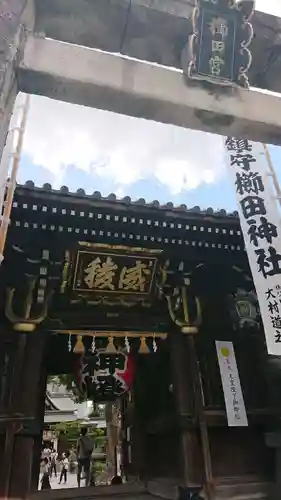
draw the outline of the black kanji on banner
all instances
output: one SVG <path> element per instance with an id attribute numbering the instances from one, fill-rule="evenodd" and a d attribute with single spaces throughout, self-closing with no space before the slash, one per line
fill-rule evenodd
<path id="1" fill-rule="evenodd" d="M 268 288 L 265 294 L 265 299 L 267 303 L 268 310 L 272 327 L 275 331 L 274 335 L 274 339 L 276 344 L 281 343 L 281 286 L 278 285 L 273 288 Z"/>
<path id="2" fill-rule="evenodd" d="M 281 255 L 277 253 L 276 249 L 270 245 L 267 253 L 265 249 L 259 249 L 255 251 L 257 257 L 257 263 L 259 267 L 258 271 L 266 278 L 269 276 L 280 275 L 281 273 Z"/>
<path id="3" fill-rule="evenodd" d="M 264 187 L 263 183 L 262 178 L 258 173 L 254 172 L 244 173 L 245 172 L 241 173 L 237 173 L 236 176 L 236 183 L 235 181 L 236 188 L 236 192 L 241 195 L 248 194 L 254 194 L 258 195 L 260 193 L 264 191 Z"/>
<path id="4" fill-rule="evenodd" d="M 248 220 L 249 227 L 248 234 L 250 237 L 250 242 L 254 244 L 257 248 L 259 245 L 259 240 L 265 240 L 267 243 L 272 244 L 272 240 L 278 236 L 277 229 L 275 225 L 271 223 L 265 217 L 261 217 L 259 222 L 255 219 Z"/>

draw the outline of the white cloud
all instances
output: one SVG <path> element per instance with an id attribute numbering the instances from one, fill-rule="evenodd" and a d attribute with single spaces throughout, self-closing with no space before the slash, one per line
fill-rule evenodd
<path id="1" fill-rule="evenodd" d="M 112 179 L 122 193 L 125 187 L 141 179 L 154 176 L 170 189 L 171 194 L 175 194 L 184 189 L 194 189 L 204 182 L 213 183 L 221 176 L 224 169 L 222 159 L 222 142 L 219 136 L 212 135 L 148 121 L 137 119 L 89 108 L 76 106 L 39 97 L 32 96 L 29 118 L 24 141 L 24 153 L 29 155 L 34 163 L 41 165 L 55 174 L 57 187 L 60 185 L 66 166 L 72 164 L 84 171 L 97 173 L 101 178 Z"/>
<path id="2" fill-rule="evenodd" d="M 280 16 L 281 16 L 281 4 L 280 0 L 256 0 L 256 9 L 273 15 Z"/>

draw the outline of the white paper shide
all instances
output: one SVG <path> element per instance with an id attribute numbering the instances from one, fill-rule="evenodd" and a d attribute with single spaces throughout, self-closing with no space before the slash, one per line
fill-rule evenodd
<path id="1" fill-rule="evenodd" d="M 263 145 L 246 140 L 229 137 L 225 141 L 228 166 L 234 179 L 241 225 L 250 266 L 257 295 L 266 338 L 268 353 L 274 355 L 281 355 L 281 239 L 280 218 L 273 192 L 270 185 L 268 175 L 268 169 L 265 152 Z"/>
<path id="2" fill-rule="evenodd" d="M 224 395 L 227 417 L 229 427 L 243 427 L 248 426 L 248 422 L 247 417 L 240 381 L 234 350 L 232 342 L 222 341 L 216 341 L 216 347 L 220 371 Z"/>

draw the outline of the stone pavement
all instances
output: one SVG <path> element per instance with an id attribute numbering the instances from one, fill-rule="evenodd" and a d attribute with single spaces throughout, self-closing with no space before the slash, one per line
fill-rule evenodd
<path id="1" fill-rule="evenodd" d="M 53 474 L 51 478 L 50 477 L 51 488 L 54 489 L 73 488 L 77 488 L 77 478 L 76 474 L 70 473 L 68 473 L 68 476 L 66 484 L 63 481 L 60 485 L 59 483 L 60 473 L 58 473 L 56 478 Z M 41 480 L 42 474 L 40 474 L 39 485 L 39 489 L 41 489 Z M 83 488 L 84 484 L 84 480 L 81 481 L 81 485 Z"/>

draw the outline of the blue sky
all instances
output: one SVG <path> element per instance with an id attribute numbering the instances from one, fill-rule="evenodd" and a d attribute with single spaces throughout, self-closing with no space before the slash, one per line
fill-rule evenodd
<path id="1" fill-rule="evenodd" d="M 230 211 L 236 209 L 235 193 L 225 168 L 222 137 L 208 134 L 126 117 L 102 111 L 54 101 L 45 98 L 32 96 L 18 179 L 19 184 L 31 179 L 40 187 L 47 181 L 57 190 L 61 185 L 67 185 L 72 192 L 82 187 L 89 195 L 98 189 L 105 196 L 114 191 L 119 198 L 127 195 L 134 199 L 142 197 L 149 201 L 157 199 L 162 203 L 171 201 L 176 205 L 184 203 L 190 207 L 197 205 L 201 207 L 225 208 Z M 257 9 L 281 16 L 281 0 L 257 0 Z M 280 164 L 281 156 L 281 148 L 271 147 L 272 160 L 277 171 L 281 178 Z"/>
<path id="2" fill-rule="evenodd" d="M 232 210 L 236 209 L 236 202 L 235 193 L 232 183 L 225 171 L 220 179 L 213 183 L 201 183 L 197 189 L 183 190 L 176 194 L 171 193 L 169 187 L 163 184 L 152 175 L 124 187 L 124 191 L 120 192 L 120 185 L 110 179 L 105 179 L 94 173 L 88 173 L 78 168 L 72 164 L 67 165 L 61 182 L 58 186 L 56 183 L 56 176 L 49 170 L 33 162 L 31 157 L 27 155 L 23 155 L 18 178 L 18 183 L 23 183 L 27 180 L 31 179 L 38 186 L 42 186 L 46 181 L 57 188 L 62 185 L 67 185 L 71 191 L 75 191 L 80 187 L 84 189 L 88 194 L 99 191 L 105 196 L 113 192 L 119 194 L 119 197 L 127 195 L 133 199 L 144 198 L 148 201 L 157 200 L 161 203 L 165 203 L 171 200 L 175 205 L 186 204 L 189 208 L 198 205 L 202 207 L 224 208 L 228 210 Z"/>

